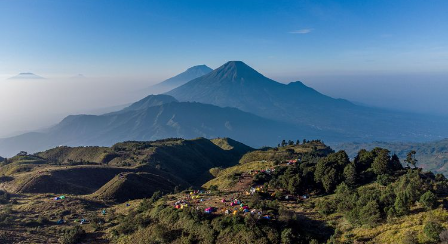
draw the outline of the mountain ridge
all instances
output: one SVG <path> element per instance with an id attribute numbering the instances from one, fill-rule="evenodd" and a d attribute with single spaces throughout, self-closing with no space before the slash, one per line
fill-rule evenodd
<path id="1" fill-rule="evenodd" d="M 0 140 L 0 155 L 10 156 L 22 150 L 34 152 L 61 145 L 76 146 L 109 146 L 120 141 L 135 140 L 146 141 L 173 137 L 189 139 L 199 137 L 213 138 L 218 137 L 230 137 L 249 145 L 257 147 L 276 144 L 285 137 L 289 136 L 302 137 L 306 135 L 313 138 L 321 136 L 320 132 L 312 128 L 293 126 L 285 123 L 267 119 L 230 107 L 222 108 L 214 105 L 191 102 L 177 102 L 173 101 L 159 105 L 147 107 L 137 110 L 127 110 L 101 115 L 70 115 L 63 119 L 60 123 L 41 133 L 30 133 L 10 138 Z M 277 128 L 274 132 L 271 128 Z"/>
<path id="2" fill-rule="evenodd" d="M 337 99 L 324 95 L 299 81 L 283 84 L 266 77 L 241 61 L 230 61 L 206 75 L 197 78 L 164 94 L 170 95 L 182 102 L 190 101 L 211 104 L 222 107 L 234 107 L 244 111 L 252 113 L 262 117 L 303 126 L 309 126 L 329 133 L 336 132 L 350 137 L 365 140 L 423 140 L 436 139 L 440 136 L 448 136 L 446 132 L 447 127 L 442 120 L 435 120 L 420 116 L 404 113 L 393 112 L 376 108 L 370 108 L 357 105 L 345 99 Z"/>

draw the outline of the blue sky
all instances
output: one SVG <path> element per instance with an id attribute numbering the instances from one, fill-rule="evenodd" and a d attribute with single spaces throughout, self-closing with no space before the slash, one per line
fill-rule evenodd
<path id="1" fill-rule="evenodd" d="M 301 76 L 351 74 L 426 73 L 442 73 L 448 70 L 448 1 L 442 0 L 423 1 L 419 0 L 331 1 L 291 1 L 235 0 L 217 1 L 213 0 L 165 1 L 59 0 L 1 0 L 0 5 L 0 74 L 13 74 L 28 71 L 46 75 L 71 75 L 81 73 L 90 76 L 132 76 L 158 79 L 175 74 L 195 64 L 206 64 L 214 68 L 229 60 L 242 60 L 271 77 L 286 80 Z"/>

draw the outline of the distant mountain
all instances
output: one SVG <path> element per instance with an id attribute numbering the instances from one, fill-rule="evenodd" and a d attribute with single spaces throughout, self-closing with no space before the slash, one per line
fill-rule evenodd
<path id="1" fill-rule="evenodd" d="M 86 79 L 86 77 L 82 74 L 79 74 L 72 76 L 71 79 Z"/>
<path id="2" fill-rule="evenodd" d="M 206 103 L 224 107 L 234 107 L 263 117 L 295 124 L 309 126 L 327 133 L 336 132 L 356 140 L 426 140 L 448 136 L 448 124 L 442 119 L 432 118 L 365 107 L 356 105 L 346 100 L 332 98 L 322 94 L 298 81 L 286 85 L 275 81 L 264 76 L 241 61 L 232 61 L 227 63 L 208 74 L 193 80 L 166 93 L 183 102 L 188 101 Z"/>
<path id="3" fill-rule="evenodd" d="M 33 73 L 21 73 L 17 75 L 10 78 L 8 79 L 44 79 L 43 77 L 36 75 Z"/>
<path id="4" fill-rule="evenodd" d="M 196 65 L 198 66 L 194 66 L 179 74 L 162 82 L 150 87 L 149 89 L 154 93 L 163 93 L 180 86 L 188 82 L 189 81 L 202 76 L 209 73 L 214 70 L 205 65 Z"/>
<path id="5" fill-rule="evenodd" d="M 77 146 L 97 145 L 102 146 L 109 146 L 117 142 L 131 140 L 147 141 L 173 137 L 190 139 L 200 137 L 210 138 L 223 137 L 230 137 L 254 147 L 269 145 L 275 145 L 283 139 L 312 138 L 319 138 L 323 135 L 313 128 L 295 126 L 267 119 L 233 108 L 223 108 L 207 104 L 184 102 L 178 102 L 173 98 L 165 95 L 150 96 L 118 112 L 111 113 L 98 116 L 92 115 L 75 115 L 67 117 L 57 125 L 42 133 L 29 133 L 14 137 L 0 140 L 0 155 L 11 156 L 22 150 L 30 152 L 40 151 L 60 145 Z"/>

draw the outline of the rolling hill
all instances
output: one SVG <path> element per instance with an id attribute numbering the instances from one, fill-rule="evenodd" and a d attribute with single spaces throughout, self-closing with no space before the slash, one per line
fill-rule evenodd
<path id="1" fill-rule="evenodd" d="M 147 142 L 126 142 L 118 143 L 110 147 L 58 147 L 32 155 L 19 155 L 9 159 L 7 164 L 0 165 L 1 183 L 0 188 L 15 193 L 45 193 L 68 194 L 90 194 L 97 199 L 124 201 L 130 199 L 149 197 L 156 191 L 160 190 L 166 192 L 172 191 L 176 185 L 184 188 L 191 186 L 199 186 L 212 178 L 209 169 L 216 167 L 228 167 L 237 164 L 242 156 L 253 149 L 241 143 L 228 138 L 219 138 L 211 140 L 203 138 L 198 138 L 193 140 L 169 139 Z"/>
<path id="2" fill-rule="evenodd" d="M 401 113 L 366 107 L 356 105 L 346 100 L 332 98 L 322 94 L 298 81 L 285 84 L 277 82 L 264 76 L 241 61 L 230 61 L 210 73 L 195 79 L 166 93 L 183 102 L 187 101 L 205 103 L 223 107 L 234 107 L 266 118 L 315 128 L 329 134 L 336 132 L 356 140 L 366 141 L 377 140 L 385 140 L 389 141 L 408 140 L 420 141 L 434 139 L 440 139 L 440 136 L 447 136 L 447 127 L 443 119 L 417 115 Z M 326 139 L 324 135 L 321 139 Z"/>

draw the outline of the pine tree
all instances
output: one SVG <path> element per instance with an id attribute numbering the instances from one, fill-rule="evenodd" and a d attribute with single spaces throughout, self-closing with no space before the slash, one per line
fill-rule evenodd
<path id="1" fill-rule="evenodd" d="M 405 161 L 408 165 L 409 167 L 409 164 L 413 166 L 415 169 L 416 167 L 416 165 L 418 161 L 415 157 L 416 153 L 416 152 L 417 151 L 413 150 L 409 152 L 408 151 L 407 156 Z"/>
<path id="2" fill-rule="evenodd" d="M 352 187 L 355 186 L 355 185 L 357 181 L 357 175 L 356 170 L 353 164 L 349 164 L 344 168 L 344 172 L 345 183 L 350 186 Z"/>

